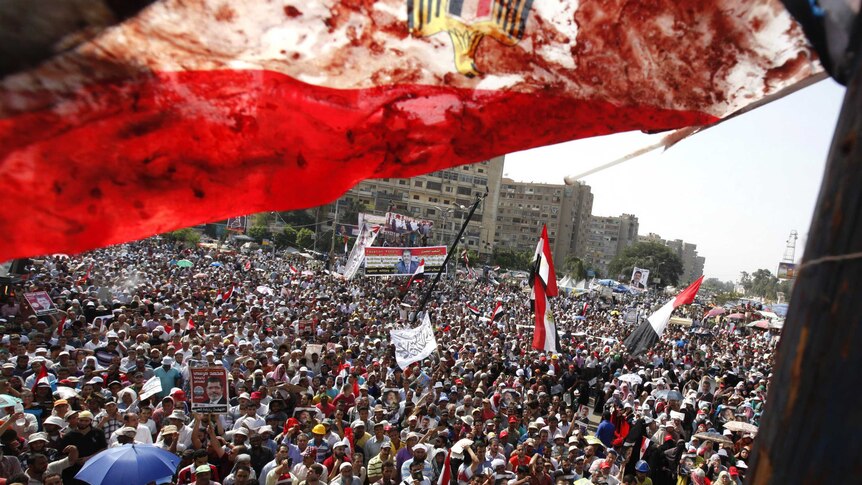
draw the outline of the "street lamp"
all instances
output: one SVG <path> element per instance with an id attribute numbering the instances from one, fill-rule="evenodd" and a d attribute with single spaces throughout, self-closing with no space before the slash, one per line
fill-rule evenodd
<path id="1" fill-rule="evenodd" d="M 432 206 L 437 210 L 441 212 L 443 216 L 443 227 L 439 234 L 439 241 L 441 244 L 445 244 L 445 238 L 444 231 L 447 227 L 448 214 L 454 213 L 454 209 L 448 208 L 450 209 L 444 209 L 438 206 Z"/>

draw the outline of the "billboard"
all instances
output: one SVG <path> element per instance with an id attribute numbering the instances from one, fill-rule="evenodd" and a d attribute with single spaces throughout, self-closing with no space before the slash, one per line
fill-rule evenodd
<path id="1" fill-rule="evenodd" d="M 58 310 L 51 298 L 45 291 L 38 291 L 36 292 L 24 293 L 24 297 L 33 311 L 37 316 L 41 316 L 51 314 L 57 312 Z"/>
<path id="2" fill-rule="evenodd" d="M 189 370 L 191 383 L 190 387 L 191 393 L 191 411 L 206 414 L 211 413 L 224 414 L 228 412 L 229 402 L 227 379 L 227 370 L 222 366 L 218 365 L 212 366 L 202 363 L 204 365 L 190 365 Z"/>
<path id="3" fill-rule="evenodd" d="M 227 231 L 233 231 L 239 233 L 245 233 L 248 226 L 248 216 L 238 216 L 227 219 L 226 226 Z"/>
<path id="4" fill-rule="evenodd" d="M 399 234 L 410 233 L 418 233 L 425 236 L 430 235 L 433 225 L 433 221 L 419 219 L 391 212 L 387 212 L 385 217 L 386 221 L 386 231 Z"/>
<path id="5" fill-rule="evenodd" d="M 796 264 L 787 262 L 780 262 L 778 267 L 777 278 L 782 279 L 788 279 L 790 280 L 795 279 L 796 273 Z"/>
<path id="6" fill-rule="evenodd" d="M 366 269 L 365 276 L 409 276 L 413 274 L 421 261 L 425 261 L 424 274 L 435 274 L 441 271 L 448 249 L 444 246 L 432 246 L 430 247 L 369 247 L 365 248 Z"/>
<path id="7" fill-rule="evenodd" d="M 636 289 L 643 290 L 647 288 L 648 281 L 650 270 L 636 267 L 634 267 L 632 273 L 630 281 L 629 286 Z"/>

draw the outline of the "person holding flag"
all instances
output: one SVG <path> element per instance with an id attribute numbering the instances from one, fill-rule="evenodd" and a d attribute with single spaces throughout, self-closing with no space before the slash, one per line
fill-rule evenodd
<path id="1" fill-rule="evenodd" d="M 547 298 L 557 296 L 558 292 L 556 277 L 551 254 L 546 225 L 543 225 L 542 233 L 535 252 L 534 261 L 529 280 L 532 289 L 531 298 L 535 320 L 535 326 L 532 347 L 537 350 L 547 352 L 558 352 L 559 348 L 557 332 L 552 312 Z"/>
<path id="2" fill-rule="evenodd" d="M 673 298 L 668 301 L 643 322 L 638 327 L 638 328 L 627 337 L 624 343 L 629 352 L 632 356 L 636 356 L 645 352 L 653 347 L 658 342 L 665 330 L 672 314 L 675 309 L 683 305 L 687 305 L 693 302 L 696 295 L 704 278 L 705 277 L 701 276 L 687 288 Z"/>

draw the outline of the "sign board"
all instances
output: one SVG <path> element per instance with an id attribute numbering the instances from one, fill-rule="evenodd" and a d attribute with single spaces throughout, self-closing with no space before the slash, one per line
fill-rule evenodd
<path id="1" fill-rule="evenodd" d="M 647 289 L 648 280 L 650 271 L 647 269 L 637 267 L 633 267 L 632 274 L 630 279 L 629 286 L 635 289 L 642 290 Z"/>
<path id="2" fill-rule="evenodd" d="M 161 393 L 163 389 L 162 388 L 160 380 L 157 376 L 154 376 L 144 383 L 139 394 L 139 399 L 142 401 L 158 393 Z"/>
<path id="3" fill-rule="evenodd" d="M 38 291 L 36 292 L 24 293 L 24 297 L 35 314 L 38 316 L 46 315 L 58 312 L 58 309 L 46 291 Z"/>
<path id="4" fill-rule="evenodd" d="M 794 263 L 784 262 L 780 262 L 778 268 L 777 277 L 780 279 L 786 279 L 791 280 L 795 279 L 796 273 L 796 266 Z"/>
<path id="5" fill-rule="evenodd" d="M 431 247 L 369 247 L 365 249 L 366 269 L 366 276 L 411 276 L 416 270 L 421 260 L 425 261 L 424 271 L 426 275 L 440 272 L 447 253 L 447 248 L 443 246 L 433 246 Z"/>
<path id="6" fill-rule="evenodd" d="M 690 327 L 692 326 L 692 319 L 688 318 L 680 317 L 671 317 L 668 323 L 671 325 L 674 325 Z"/>
<path id="7" fill-rule="evenodd" d="M 189 371 L 191 383 L 190 387 L 191 391 L 190 399 L 192 412 L 224 414 L 228 411 L 229 403 L 227 371 L 222 365 L 210 366 L 205 364 L 190 365 Z"/>
<path id="8" fill-rule="evenodd" d="M 323 344 L 306 344 L 306 350 L 305 355 L 310 362 L 312 355 L 316 353 L 321 359 L 323 356 Z"/>

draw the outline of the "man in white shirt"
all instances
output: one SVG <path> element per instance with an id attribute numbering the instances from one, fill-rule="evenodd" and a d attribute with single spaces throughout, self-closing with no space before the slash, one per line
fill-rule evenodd
<path id="1" fill-rule="evenodd" d="M 134 438 L 135 442 L 145 444 L 153 444 L 152 436 L 148 427 L 140 423 L 137 413 L 132 412 L 128 412 L 123 415 L 124 427 L 111 434 L 109 441 L 109 446 L 113 446 L 118 440 L 119 435 L 123 430 L 128 428 L 133 429 L 136 431 Z"/>

